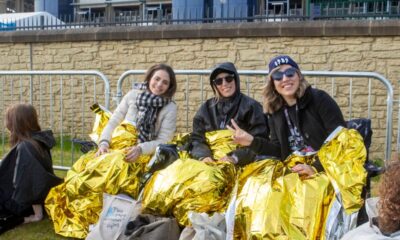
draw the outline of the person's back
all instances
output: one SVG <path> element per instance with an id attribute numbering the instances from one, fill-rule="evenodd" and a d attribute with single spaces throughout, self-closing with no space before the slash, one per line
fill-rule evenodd
<path id="1" fill-rule="evenodd" d="M 0 233 L 20 223 L 38 221 L 43 218 L 43 209 L 42 205 L 50 189 L 61 182 L 61 179 L 54 175 L 50 150 L 55 144 L 55 140 L 50 130 L 42 131 L 39 125 L 36 111 L 32 105 L 28 104 L 15 104 L 7 109 L 6 118 L 6 126 L 10 133 L 10 143 L 11 149 L 1 162 L 0 169 L 0 214 L 9 217 L 4 221 L 0 223 Z"/>

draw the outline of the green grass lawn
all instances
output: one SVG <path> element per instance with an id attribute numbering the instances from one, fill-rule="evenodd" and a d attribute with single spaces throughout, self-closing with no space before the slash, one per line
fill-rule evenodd
<path id="1" fill-rule="evenodd" d="M 1 235 L 0 234 L 0 239 L 5 240 L 46 240 L 73 239 L 71 238 L 66 238 L 56 234 L 54 230 L 52 221 L 46 217 L 44 220 L 35 223 L 23 224 Z"/>

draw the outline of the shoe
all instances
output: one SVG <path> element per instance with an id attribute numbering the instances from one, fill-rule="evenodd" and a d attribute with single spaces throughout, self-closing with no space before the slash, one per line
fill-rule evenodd
<path id="1" fill-rule="evenodd" d="M 368 174 L 368 177 L 374 177 L 379 175 L 383 173 L 384 169 L 383 167 L 380 167 L 368 161 L 364 164 L 364 167 L 366 170 Z"/>

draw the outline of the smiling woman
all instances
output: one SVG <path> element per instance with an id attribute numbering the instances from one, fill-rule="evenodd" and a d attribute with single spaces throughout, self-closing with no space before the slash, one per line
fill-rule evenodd
<path id="1" fill-rule="evenodd" d="M 176 104 L 171 100 L 176 90 L 176 80 L 175 75 L 171 67 L 165 64 L 158 64 L 153 66 L 147 71 L 142 89 L 133 89 L 125 96 L 113 114 L 101 135 L 97 155 L 101 155 L 108 152 L 111 137 L 114 130 L 124 119 L 135 123 L 139 133 L 139 144 L 131 147 L 128 151 L 126 158 L 126 162 L 134 162 L 141 154 L 152 154 L 158 145 L 170 141 L 175 133 L 176 127 L 176 117 L 177 109 Z"/>
<path id="2" fill-rule="evenodd" d="M 224 62 L 215 66 L 210 76 L 210 84 L 216 97 L 209 99 L 200 107 L 193 120 L 192 145 L 192 149 L 191 153 L 193 157 L 204 162 L 225 161 L 240 165 L 248 164 L 254 160 L 255 154 L 248 148 L 243 148 L 237 149 L 229 153 L 225 156 L 219 159 L 213 159 L 213 155 L 207 142 L 205 136 L 206 132 L 226 129 L 233 119 L 244 129 L 252 134 L 261 138 L 267 138 L 268 130 L 266 120 L 262 110 L 261 104 L 240 92 L 240 79 L 234 64 L 229 62 Z"/>
<path id="3" fill-rule="evenodd" d="M 346 126 L 343 116 L 339 107 L 335 101 L 324 91 L 312 88 L 303 76 L 297 63 L 290 57 L 286 55 L 281 55 L 272 59 L 269 64 L 269 74 L 267 80 L 267 84 L 263 90 L 264 100 L 264 109 L 267 113 L 269 127 L 271 131 L 271 139 L 268 141 L 264 139 L 252 136 L 236 126 L 234 130 L 235 134 L 234 138 L 235 142 L 244 146 L 248 146 L 259 154 L 278 157 L 282 160 L 286 159 L 291 153 L 296 151 L 305 153 L 319 150 L 326 138 L 339 126 Z M 313 175 L 317 171 L 322 171 L 324 170 L 318 159 L 312 166 L 302 164 L 298 164 L 292 168 L 292 171 L 307 176 Z"/>
<path id="4" fill-rule="evenodd" d="M 236 85 L 234 81 L 235 80 L 234 75 L 231 75 L 227 73 L 221 73 L 216 76 L 216 77 L 213 81 L 213 82 L 216 87 L 218 91 L 217 91 L 222 97 L 227 98 L 231 96 L 235 93 L 236 89 Z"/>
<path id="5" fill-rule="evenodd" d="M 49 215 L 54 222 L 54 228 L 57 233 L 66 237 L 85 238 L 89 231 L 89 225 L 97 222 L 103 205 L 103 192 L 114 195 L 121 193 L 137 198 L 140 190 L 139 181 L 147 170 L 146 166 L 159 144 L 164 144 L 172 139 L 176 128 L 177 107 L 172 98 L 176 90 L 176 79 L 173 69 L 165 64 L 158 64 L 149 68 L 146 74 L 144 83 L 135 85 L 133 89 L 126 94 L 109 119 L 105 111 L 98 107 L 91 108 L 97 115 L 94 130 L 97 134 L 102 134 L 99 138 L 99 148 L 96 152 L 90 151 L 79 158 L 68 172 L 64 182 L 51 190 L 46 199 L 45 206 Z"/>
<path id="6" fill-rule="evenodd" d="M 170 83 L 170 77 L 168 72 L 164 70 L 160 69 L 161 70 L 155 71 L 153 76 L 150 80 L 149 84 L 149 89 L 152 94 L 159 96 L 163 95 L 168 90 Z"/>

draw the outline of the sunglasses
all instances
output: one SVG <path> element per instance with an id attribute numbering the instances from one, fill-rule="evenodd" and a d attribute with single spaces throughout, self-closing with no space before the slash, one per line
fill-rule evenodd
<path id="1" fill-rule="evenodd" d="M 280 71 L 276 71 L 272 73 L 271 78 L 276 81 L 280 81 L 282 80 L 284 75 L 289 78 L 294 76 L 296 74 L 297 70 L 294 68 L 290 68 L 286 69 L 286 70 L 282 72 Z"/>
<path id="2" fill-rule="evenodd" d="M 213 82 L 214 84 L 220 86 L 218 85 L 222 85 L 224 78 L 227 83 L 231 83 L 235 78 L 234 79 L 234 75 L 229 75 L 224 77 L 214 79 Z"/>

